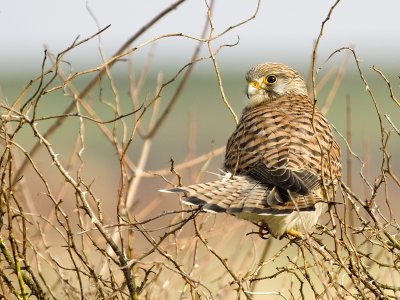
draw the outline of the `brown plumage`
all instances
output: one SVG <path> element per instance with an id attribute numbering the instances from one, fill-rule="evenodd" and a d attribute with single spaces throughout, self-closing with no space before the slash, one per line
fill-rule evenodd
<path id="1" fill-rule="evenodd" d="M 267 227 L 272 236 L 280 237 L 288 233 L 300 237 L 299 231 L 305 232 L 311 230 L 324 208 L 323 203 L 333 200 L 335 188 L 341 175 L 340 150 L 334 139 L 329 123 L 316 109 L 308 96 L 304 81 L 292 68 L 276 63 L 265 63 L 250 69 L 246 75 L 249 103 L 245 108 L 239 123 L 227 143 L 224 167 L 226 173 L 221 180 L 167 190 L 169 192 L 185 192 L 182 201 L 189 204 L 202 206 L 205 211 L 225 212 Z"/>

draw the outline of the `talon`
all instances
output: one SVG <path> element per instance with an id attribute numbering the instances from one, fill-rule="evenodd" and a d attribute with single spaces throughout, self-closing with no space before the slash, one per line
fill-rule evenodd
<path id="1" fill-rule="evenodd" d="M 291 229 L 287 230 L 286 234 L 295 238 L 299 239 L 303 239 L 304 237 L 304 235 L 298 231 L 294 229 Z"/>
<path id="2" fill-rule="evenodd" d="M 269 232 L 268 227 L 260 225 L 258 225 L 259 227 L 259 236 L 263 239 L 269 239 Z"/>

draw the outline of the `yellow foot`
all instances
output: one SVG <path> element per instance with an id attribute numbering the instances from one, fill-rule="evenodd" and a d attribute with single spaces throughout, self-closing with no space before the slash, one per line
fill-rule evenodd
<path id="1" fill-rule="evenodd" d="M 291 236 L 299 239 L 303 239 L 304 238 L 303 234 L 298 231 L 294 229 L 288 229 L 286 233 Z"/>

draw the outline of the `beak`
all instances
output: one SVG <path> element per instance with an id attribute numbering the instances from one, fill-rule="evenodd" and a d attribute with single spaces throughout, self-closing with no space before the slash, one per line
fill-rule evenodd
<path id="1" fill-rule="evenodd" d="M 257 94 L 257 93 L 259 89 L 255 87 L 250 84 L 248 84 L 247 87 L 246 94 L 248 99 L 250 99 L 250 97 L 256 94 Z"/>

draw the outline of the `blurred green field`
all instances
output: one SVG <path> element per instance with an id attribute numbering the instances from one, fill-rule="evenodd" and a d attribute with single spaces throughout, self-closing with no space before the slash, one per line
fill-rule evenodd
<path id="1" fill-rule="evenodd" d="M 171 156 L 177 163 L 184 161 L 188 154 L 193 157 L 224 145 L 235 126 L 233 118 L 223 103 L 215 74 L 211 72 L 207 73 L 195 69 L 184 90 L 162 127 L 154 137 L 146 170 L 156 170 L 168 168 Z M 346 135 L 346 96 L 351 98 L 352 135 L 353 149 L 360 157 L 369 160 L 368 170 L 370 178 L 374 178 L 379 171 L 381 154 L 379 151 L 381 143 L 379 119 L 373 102 L 358 74 L 349 72 L 344 75 L 327 116 L 329 120 L 341 134 Z M 93 122 L 87 121 L 84 156 L 86 173 L 96 187 L 105 194 L 110 195 L 110 186 L 116 187 L 118 180 L 118 160 L 113 148 Z M 400 110 L 390 98 L 387 85 L 377 73 L 368 69 L 364 74 L 374 95 L 381 114 L 382 120 L 387 130 L 393 129 L 383 115 L 387 114 L 396 125 L 400 128 Z M 227 98 L 238 116 L 245 103 L 244 87 L 244 71 L 228 72 L 221 68 L 223 85 Z M 109 80 L 105 77 L 87 99 L 93 109 L 102 120 L 110 120 L 115 116 L 111 108 L 104 102 L 115 103 L 115 96 L 111 90 Z M 63 161 L 67 161 L 71 148 L 75 141 L 79 127 L 79 118 L 71 117 L 50 139 Z M 71 97 L 65 89 L 46 94 L 40 101 L 37 110 L 37 116 L 46 116 L 59 115 L 71 102 Z M 29 74 L 24 74 L 19 77 L 6 77 L 2 74 L 0 81 L 3 102 L 12 104 L 29 79 Z M 127 113 L 133 110 L 129 94 L 128 74 L 121 72 L 113 75 L 121 107 L 121 113 Z M 138 97 L 140 103 L 147 103 L 154 97 L 156 85 L 156 75 L 150 73 Z M 389 140 L 389 153 L 393 153 L 392 162 L 395 171 L 399 171 L 399 158 L 400 142 L 397 134 L 393 131 Z M 166 87 L 161 94 L 160 105 L 160 113 L 166 106 L 182 77 L 178 77 L 176 81 Z M 141 152 L 142 140 L 136 135 L 127 153 L 136 162 Z M 318 94 L 318 106 L 322 107 L 336 77 L 332 76 Z M 17 138 L 28 150 L 34 142 L 32 134 L 29 130 L 23 130 Z M 94 75 L 89 74 L 72 81 L 77 90 L 82 89 Z M 218 157 L 207 169 L 211 172 L 217 172 L 222 162 L 222 157 Z M 54 119 L 39 122 L 39 127 L 43 131 L 55 121 Z M 135 123 L 133 117 L 127 117 L 125 121 L 129 133 Z M 172 69 L 163 74 L 163 82 L 168 81 L 176 72 Z M 146 195 L 157 196 L 153 189 L 161 188 L 154 186 L 144 189 Z M 338 136 L 343 154 L 343 163 L 346 158 L 346 147 L 344 141 Z M 35 84 L 26 92 L 25 101 L 35 92 Z M 362 164 L 353 158 L 356 177 Z M 395 84 L 397 75 L 393 72 L 385 75 Z M 150 113 L 145 113 L 143 121 L 147 124 Z M 394 92 L 399 93 L 398 85 L 393 84 Z M 324 77 L 324 72 L 318 74 L 317 81 Z M 118 128 L 119 136 L 122 139 L 122 130 Z M 190 178 L 184 178 L 184 182 L 190 182 Z M 113 123 L 106 126 L 112 129 Z M 299 70 L 303 75 L 306 70 Z"/>
<path id="2" fill-rule="evenodd" d="M 235 126 L 233 118 L 223 103 L 214 72 L 206 73 L 195 70 L 183 92 L 163 124 L 152 140 L 150 151 L 144 169 L 147 174 L 170 168 L 169 159 L 173 158 L 177 164 L 225 145 L 227 139 Z M 337 137 L 342 150 L 342 159 L 344 172 L 343 179 L 347 178 L 347 161 L 346 144 L 339 134 L 346 135 L 346 98 L 350 98 L 351 104 L 352 138 L 353 150 L 366 164 L 363 171 L 367 179 L 371 182 L 380 175 L 382 157 L 379 115 L 386 132 L 391 132 L 387 149 L 395 175 L 400 173 L 399 155 L 400 137 L 385 118 L 385 113 L 399 129 L 400 109 L 389 96 L 389 91 L 385 82 L 374 71 L 366 71 L 365 75 L 376 101 L 376 107 L 358 74 L 347 72 L 341 82 L 327 116 L 329 120 L 338 130 Z M 83 128 L 78 117 L 70 116 L 49 140 L 60 161 L 74 178 L 78 178 L 88 185 L 101 205 L 106 223 L 115 225 L 118 199 L 118 189 L 121 183 L 120 163 L 114 147 L 93 121 L 85 120 Z M 254 236 L 245 236 L 256 229 L 253 224 L 225 215 L 204 214 L 198 218 L 209 240 L 234 268 L 241 265 L 245 271 L 254 264 L 253 259 L 261 253 L 253 253 L 253 249 L 266 249 L 271 245 L 270 253 L 276 253 L 288 241 L 271 239 L 266 242 Z M 129 90 L 128 73 L 114 73 L 113 80 L 117 96 L 113 93 L 109 80 L 105 77 L 84 100 L 103 122 L 117 117 L 112 108 L 119 98 L 121 114 L 133 111 Z M 168 210 L 180 210 L 178 196 L 161 194 L 156 191 L 168 185 L 162 178 L 156 176 L 142 178 L 130 212 L 140 221 L 151 219 Z M 77 224 L 74 191 L 69 187 L 64 190 L 65 178 L 60 175 L 43 146 L 33 160 L 55 195 L 62 201 L 62 205 L 72 224 Z M 54 205 L 47 196 L 43 183 L 29 166 L 21 176 L 27 179 L 28 192 L 21 199 L 34 201 L 35 212 L 50 219 L 54 216 Z M 36 107 L 36 119 L 61 115 L 73 100 L 69 90 L 65 88 L 47 93 L 40 99 Z M 244 88 L 244 71 L 226 72 L 221 68 L 224 92 L 235 111 L 239 116 L 245 103 Z M 1 102 L 11 106 L 30 79 L 30 74 L 23 74 L 19 77 L 6 77 L 0 76 Z M 227 276 L 216 260 L 211 260 L 207 249 L 202 249 L 198 254 L 211 288 L 218 290 L 219 276 Z M 123 119 L 106 125 L 109 130 L 114 131 L 118 141 L 130 139 L 136 116 L 129 116 Z M 352 190 L 358 195 L 367 196 L 370 191 L 359 175 L 362 163 L 352 154 L 353 172 Z M 190 265 L 195 240 L 192 225 L 187 224 L 180 237 L 185 255 L 183 261 Z M 25 123 L 14 139 L 28 152 L 37 140 L 29 126 Z M 156 75 L 150 74 L 138 96 L 139 102 L 147 104 L 154 98 L 156 86 Z M 187 184 L 197 180 L 215 179 L 215 175 L 203 172 L 201 179 L 197 177 L 203 163 L 181 172 L 183 184 Z M 65 243 L 57 233 L 49 230 L 46 234 L 52 245 L 52 255 L 62 261 L 66 260 L 65 252 L 61 250 Z M 143 141 L 136 132 L 126 154 L 135 165 L 141 156 Z M 289 247 L 286 252 L 268 266 L 262 273 L 269 274 L 276 268 L 287 265 L 287 255 L 293 257 L 297 255 L 295 248 Z M 170 100 L 181 78 L 166 87 L 161 93 L 159 116 Z M 399 211 L 398 203 L 385 204 L 385 196 L 382 192 L 375 198 L 381 213 L 387 217 L 388 210 Z M 333 75 L 318 93 L 318 106 L 322 107 L 332 88 L 335 79 Z M 155 221 L 147 226 L 155 229 L 154 236 L 162 236 L 169 217 Z M 280 277 L 266 281 L 270 286 L 259 285 L 259 290 L 287 286 L 287 280 Z M 94 77 L 92 73 L 72 81 L 78 92 Z M 142 236 L 137 235 L 134 244 L 137 256 L 149 246 Z M 220 154 L 203 170 L 218 173 L 223 158 Z M 42 134 L 55 122 L 55 118 L 36 122 Z M 78 160 L 77 153 L 79 148 L 74 148 L 81 129 L 84 142 L 84 147 Z M 34 95 L 39 84 L 35 83 L 27 91 L 19 105 Z M 159 286 L 163 287 L 165 283 L 174 282 L 168 273 L 163 273 L 159 280 Z M 386 76 L 392 81 L 395 94 L 399 95 L 396 74 L 390 73 Z M 149 121 L 152 109 L 148 108 L 141 121 L 145 129 Z M 14 166 L 18 166 L 25 156 L 16 150 Z M 176 72 L 171 69 L 163 75 L 163 82 L 168 81 Z M 231 230 L 225 235 L 213 230 L 225 226 Z M 169 292 L 175 299 L 180 292 L 174 286 Z M 90 254 L 95 265 L 99 252 L 94 250 Z M 165 175 L 171 182 L 178 183 L 175 176 Z M 18 122 L 9 122 L 8 127 L 17 128 Z M 385 192 L 391 195 L 392 181 Z M 328 217 L 326 213 L 319 223 L 324 224 Z M 165 247 L 175 247 L 174 243 L 165 242 Z M 57 86 L 62 83 L 58 80 L 48 88 Z M 371 250 L 361 242 L 360 249 Z M 325 77 L 323 73 L 318 75 L 318 81 Z M 343 201 L 339 191 L 337 201 Z M 81 106 L 80 114 L 87 115 Z M 376 273 L 382 271 L 377 267 Z"/>
<path id="3" fill-rule="evenodd" d="M 155 159 L 150 162 L 149 168 L 156 168 L 159 164 L 173 156 L 180 158 L 185 154 L 185 146 L 189 133 L 189 123 L 193 124 L 195 131 L 196 148 L 199 153 L 206 151 L 213 145 L 218 146 L 223 145 L 235 126 L 233 119 L 223 103 L 214 73 L 195 72 L 191 77 L 163 127 L 156 136 L 153 152 Z M 379 120 L 373 103 L 359 75 L 355 73 L 347 73 L 341 83 L 327 116 L 329 120 L 341 133 L 345 134 L 346 128 L 346 96 L 351 97 L 352 127 L 355 151 L 362 150 L 362 140 L 375 146 L 379 143 Z M 375 97 L 382 115 L 388 114 L 395 125 L 400 125 L 396 121 L 400 119 L 400 110 L 389 97 L 389 92 L 386 84 L 375 71 L 367 70 L 364 74 Z M 245 86 L 243 73 L 222 72 L 223 86 L 228 100 L 239 117 L 245 102 L 244 90 Z M 38 111 L 39 115 L 46 116 L 60 114 L 64 108 L 69 105 L 71 98 L 60 90 L 45 96 L 40 103 Z M 3 74 L 0 78 L 0 91 L 1 101 L 12 104 L 30 77 L 26 74 L 18 78 L 7 78 Z M 118 90 L 123 114 L 132 110 L 131 102 L 129 98 L 129 88 L 128 75 L 116 74 L 114 80 Z M 93 108 L 103 120 L 111 119 L 114 115 L 110 107 L 99 101 L 99 92 L 97 87 L 91 95 L 91 104 Z M 156 76 L 151 74 L 147 79 L 138 100 L 145 103 L 154 97 Z M 166 105 L 180 80 L 179 76 L 177 81 L 166 87 L 162 94 L 161 101 L 161 111 Z M 103 78 L 101 96 L 106 101 L 113 103 L 114 97 L 110 90 L 107 80 Z M 322 106 L 332 86 L 333 77 L 318 94 L 318 107 Z M 385 75 L 392 80 L 395 94 L 400 92 L 396 76 L 394 72 Z M 83 87 L 92 76 L 88 76 L 72 82 L 78 89 Z M 164 75 L 164 82 L 174 75 L 172 69 L 168 74 Z M 43 121 L 41 125 L 43 129 L 54 121 Z M 66 142 L 65 137 L 68 131 L 61 134 L 60 143 Z M 35 89 L 31 88 L 25 98 L 32 94 Z M 317 79 L 322 78 L 324 74 L 320 74 Z M 96 138 L 101 139 L 100 135 L 95 134 Z M 384 124 L 390 124 L 384 119 Z M 77 128 L 69 127 L 71 131 Z M 100 142 L 93 139 L 93 143 Z"/>

